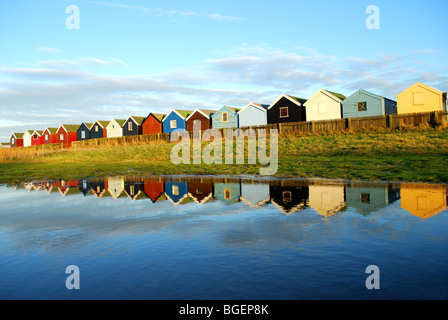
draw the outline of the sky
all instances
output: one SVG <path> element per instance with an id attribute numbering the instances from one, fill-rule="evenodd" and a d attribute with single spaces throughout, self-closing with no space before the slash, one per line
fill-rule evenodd
<path id="1" fill-rule="evenodd" d="M 12 132 L 22 132 L 29 129 L 40 130 L 65 124 L 78 124 L 100 120 L 125 119 L 131 116 L 147 116 L 150 112 L 165 113 L 174 108 L 190 110 L 197 108 L 218 109 L 223 106 L 242 107 L 252 102 L 270 105 L 283 93 L 309 99 L 319 88 L 350 95 L 361 88 L 394 99 L 396 95 L 418 81 L 422 82 L 444 92 L 448 91 L 448 20 L 446 16 L 448 1 L 313 0 L 242 1 L 118 0 L 91 1 L 39 0 L 0 1 L 0 142 L 8 142 Z M 370 5 L 376 6 L 380 15 L 372 16 L 373 12 L 366 10 Z M 367 28 L 368 23 L 379 22 L 379 29 Z M 76 17 L 70 6 L 75 6 L 80 14 Z M 77 28 L 72 27 L 79 21 Z"/>

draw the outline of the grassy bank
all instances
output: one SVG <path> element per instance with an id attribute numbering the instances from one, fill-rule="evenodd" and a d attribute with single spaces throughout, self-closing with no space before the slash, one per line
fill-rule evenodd
<path id="1" fill-rule="evenodd" d="M 277 177 L 318 177 L 336 179 L 377 180 L 425 182 L 448 182 L 448 129 L 415 129 L 391 131 L 380 131 L 297 136 L 280 136 L 278 149 L 279 159 Z M 239 175 L 243 174 L 258 175 L 260 165 L 215 165 L 173 165 L 170 159 L 170 151 L 174 144 L 153 142 L 142 145 L 108 146 L 93 148 L 48 151 L 44 150 L 0 150 L 0 183 L 10 183 L 44 179 L 72 179 L 84 177 L 103 177 L 113 175 L 140 174 L 184 174 Z"/>

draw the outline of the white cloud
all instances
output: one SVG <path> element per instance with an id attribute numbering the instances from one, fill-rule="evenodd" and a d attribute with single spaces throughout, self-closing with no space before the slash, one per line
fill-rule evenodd
<path id="1" fill-rule="evenodd" d="M 240 17 L 228 16 L 216 13 L 208 13 L 191 11 L 175 10 L 166 10 L 159 8 L 152 8 L 141 6 L 130 5 L 126 4 L 105 2 L 101 1 L 91 1 L 91 3 L 99 5 L 114 7 L 123 9 L 134 10 L 142 12 L 148 14 L 156 16 L 172 16 L 189 17 L 206 18 L 219 21 L 230 21 L 243 20 Z"/>
<path id="2" fill-rule="evenodd" d="M 38 46 L 40 47 L 36 47 L 36 50 L 41 52 L 50 53 L 60 53 L 62 52 L 58 49 L 52 47 L 44 46 Z"/>

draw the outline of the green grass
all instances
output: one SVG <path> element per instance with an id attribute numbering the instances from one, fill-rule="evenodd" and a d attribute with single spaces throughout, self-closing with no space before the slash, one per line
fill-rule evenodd
<path id="1" fill-rule="evenodd" d="M 448 182 L 448 129 L 416 129 L 412 130 L 382 131 L 295 136 L 284 136 L 279 139 L 279 164 L 277 176 L 284 177 L 317 177 L 333 179 L 376 180 L 426 182 Z M 211 165 L 173 165 L 170 160 L 170 151 L 174 144 L 153 142 L 143 145 L 112 146 L 77 150 L 68 150 L 40 153 L 21 151 L 20 156 L 10 157 L 0 156 L 0 183 L 10 183 L 46 179 L 72 179 L 90 177 L 103 177 L 113 175 L 142 174 L 167 175 L 189 174 L 206 175 L 258 175 L 261 165 L 219 165 L 215 164 Z"/>

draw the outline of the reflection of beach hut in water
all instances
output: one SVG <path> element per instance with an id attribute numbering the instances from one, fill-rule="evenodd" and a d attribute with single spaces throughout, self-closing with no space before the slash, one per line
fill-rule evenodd
<path id="1" fill-rule="evenodd" d="M 346 206 L 345 199 L 344 186 L 330 185 L 314 185 L 309 187 L 309 206 L 316 210 L 318 214 L 323 216 L 326 218 L 333 216 L 340 212 L 345 210 Z"/>
<path id="2" fill-rule="evenodd" d="M 180 204 L 184 199 L 188 197 L 188 183 L 184 182 L 176 182 L 169 181 L 165 182 L 165 194 L 168 200 L 172 202 L 176 206 Z"/>
<path id="3" fill-rule="evenodd" d="M 79 193 L 78 186 L 79 188 L 79 184 L 78 180 L 71 180 L 67 181 L 61 180 L 59 183 L 58 188 L 60 193 L 65 197 L 65 196 Z"/>
<path id="4" fill-rule="evenodd" d="M 425 219 L 432 217 L 436 215 L 447 208 L 447 189 L 446 185 L 415 184 L 401 184 L 401 208 L 402 208 L 415 216 Z"/>
<path id="5" fill-rule="evenodd" d="M 188 194 L 190 198 L 191 198 L 197 203 L 201 205 L 207 202 L 211 199 L 213 198 L 213 184 L 210 182 L 189 182 L 188 187 Z"/>
<path id="6" fill-rule="evenodd" d="M 124 178 L 122 177 L 110 177 L 107 179 L 108 183 L 108 191 L 111 196 L 115 199 L 117 199 L 123 194 L 124 188 Z"/>
<path id="7" fill-rule="evenodd" d="M 147 197 L 146 196 L 143 192 L 143 184 L 140 178 L 125 178 L 124 183 L 124 190 L 127 195 L 130 199 L 134 201 L 143 198 Z"/>
<path id="8" fill-rule="evenodd" d="M 165 182 L 154 179 L 143 179 L 143 190 L 147 197 L 150 198 L 153 203 L 155 203 L 159 200 L 161 200 L 165 190 L 164 183 Z"/>
<path id="9" fill-rule="evenodd" d="M 305 208 L 308 206 L 309 192 L 309 187 L 301 186 L 279 186 L 271 185 L 269 189 L 270 197 L 270 201 L 281 210 L 284 214 L 289 215 Z"/>
<path id="10" fill-rule="evenodd" d="M 236 203 L 240 201 L 241 192 L 241 188 L 240 183 L 216 183 L 214 187 L 214 198 L 215 198 L 228 205 L 230 205 Z"/>
<path id="11" fill-rule="evenodd" d="M 87 196 L 91 191 L 91 183 L 89 179 L 79 179 L 78 184 L 78 188 L 81 193 L 85 196 Z"/>
<path id="12" fill-rule="evenodd" d="M 252 207 L 260 207 L 264 205 L 270 201 L 269 184 L 259 184 L 241 183 L 241 200 Z"/>
<path id="13" fill-rule="evenodd" d="M 399 193 L 388 185 L 378 184 L 353 184 L 345 188 L 347 206 L 355 208 L 357 212 L 365 216 L 370 214 L 395 202 L 399 197 Z"/>
<path id="14" fill-rule="evenodd" d="M 105 196 L 107 192 L 108 186 L 108 181 L 104 179 L 92 179 L 91 182 L 91 190 L 94 195 L 98 198 L 101 198 Z"/>

